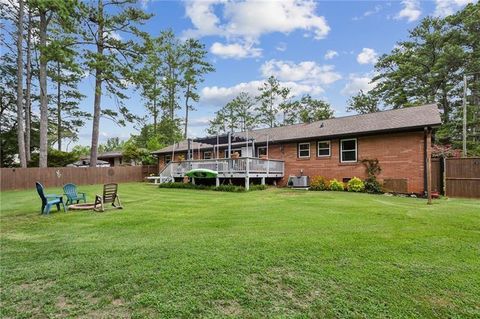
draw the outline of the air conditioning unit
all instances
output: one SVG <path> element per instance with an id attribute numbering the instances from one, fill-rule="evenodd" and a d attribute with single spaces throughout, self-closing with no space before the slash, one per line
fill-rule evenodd
<path id="1" fill-rule="evenodd" d="M 296 188 L 308 188 L 309 186 L 309 177 L 307 176 L 302 176 L 290 176 L 288 182 L 288 186 Z"/>

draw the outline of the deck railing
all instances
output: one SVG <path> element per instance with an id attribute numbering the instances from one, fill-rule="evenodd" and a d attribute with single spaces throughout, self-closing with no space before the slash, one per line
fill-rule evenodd
<path id="1" fill-rule="evenodd" d="M 254 174 L 267 175 L 267 177 L 270 175 L 283 176 L 284 172 L 284 161 L 280 160 L 263 159 L 250 157 L 244 157 L 236 159 L 229 158 L 223 159 L 189 160 L 185 160 L 181 162 L 170 162 L 161 173 L 162 176 L 182 177 L 187 172 L 193 169 L 208 169 L 216 171 L 221 175 L 235 174 L 239 174 L 247 176 Z"/>

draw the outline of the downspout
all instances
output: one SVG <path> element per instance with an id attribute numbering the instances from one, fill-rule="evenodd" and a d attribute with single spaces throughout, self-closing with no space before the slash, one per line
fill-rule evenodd
<path id="1" fill-rule="evenodd" d="M 427 191 L 428 177 L 427 167 L 428 147 L 428 140 L 429 134 L 431 130 L 429 127 L 425 127 L 424 130 L 424 191 L 425 195 Z"/>

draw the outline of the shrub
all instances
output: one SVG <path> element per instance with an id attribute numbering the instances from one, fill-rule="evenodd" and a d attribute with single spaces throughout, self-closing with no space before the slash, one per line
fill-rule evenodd
<path id="1" fill-rule="evenodd" d="M 232 192 L 243 192 L 247 189 L 243 188 L 245 187 L 228 184 L 229 185 L 221 185 L 212 189 L 215 191 Z"/>
<path id="2" fill-rule="evenodd" d="M 172 188 L 187 189 L 191 189 L 208 190 L 212 188 L 211 186 L 199 185 L 192 184 L 188 183 L 172 182 L 168 182 L 170 183 L 163 183 L 158 186 L 160 188 Z"/>
<path id="3" fill-rule="evenodd" d="M 250 190 L 252 191 L 261 190 L 265 190 L 269 187 L 267 185 L 263 185 L 259 184 L 261 185 L 250 185 Z"/>
<path id="4" fill-rule="evenodd" d="M 329 190 L 334 191 L 343 191 L 344 189 L 344 183 L 339 181 L 335 179 L 333 179 L 329 181 Z"/>
<path id="5" fill-rule="evenodd" d="M 327 180 L 322 176 L 313 176 L 311 180 L 310 186 L 310 190 L 317 191 L 321 191 L 328 190 L 329 188 L 329 184 Z"/>
<path id="6" fill-rule="evenodd" d="M 351 192 L 360 192 L 364 191 L 365 188 L 364 183 L 360 178 L 354 177 L 348 181 L 347 186 L 347 190 Z"/>
<path id="7" fill-rule="evenodd" d="M 369 193 L 374 194 L 378 194 L 383 193 L 382 185 L 378 182 L 375 176 L 371 176 L 364 180 L 364 187 L 366 192 Z"/>

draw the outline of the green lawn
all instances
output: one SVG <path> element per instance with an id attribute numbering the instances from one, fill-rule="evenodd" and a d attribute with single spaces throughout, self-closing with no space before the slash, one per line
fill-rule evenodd
<path id="1" fill-rule="evenodd" d="M 162 189 L 142 184 L 122 184 L 119 188 L 125 209 L 101 213 L 83 212 L 53 213 L 47 217 L 38 215 L 40 202 L 34 190 L 1 193 L 1 292 L 0 317 L 28 318 L 63 317 L 105 318 L 120 317 L 144 318 L 215 317 L 365 317 L 381 317 L 480 318 L 480 201 L 452 199 L 436 200 L 432 206 L 427 206 L 425 200 L 362 194 L 294 191 L 281 189 L 243 193 L 225 193 L 209 191 Z M 101 185 L 80 187 L 91 201 Z M 58 193 L 61 189 L 48 189 Z"/>

